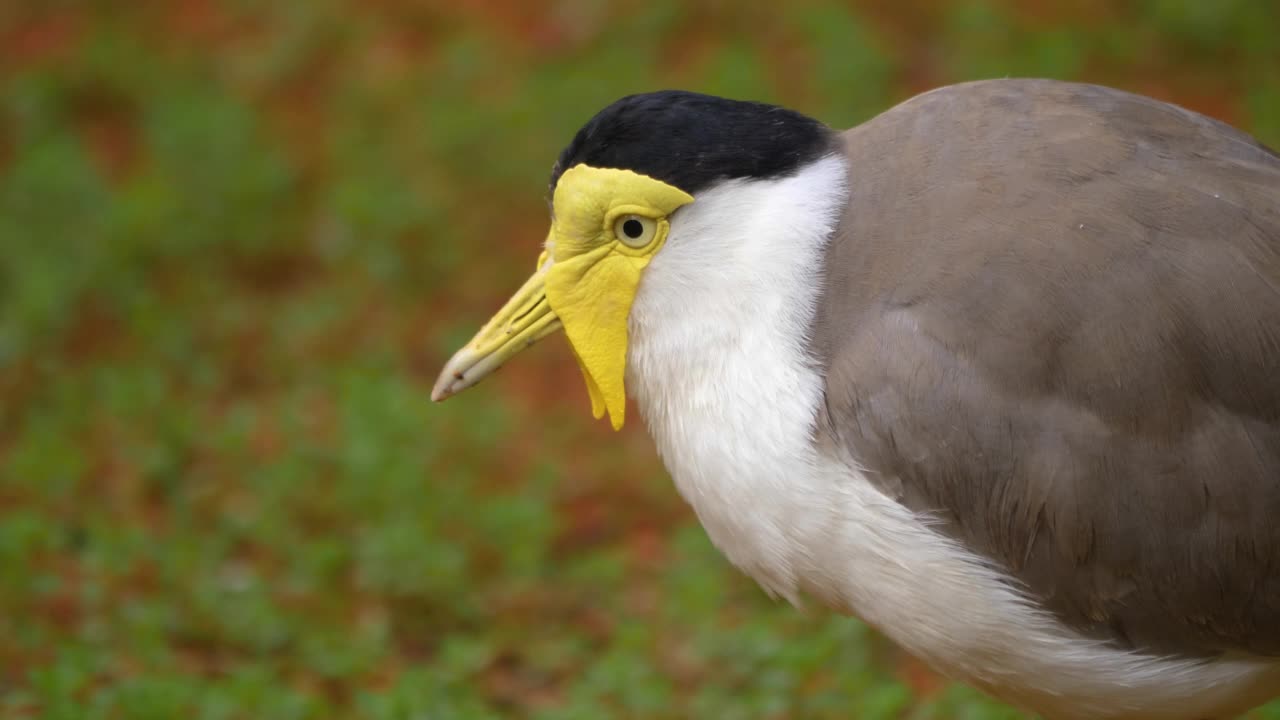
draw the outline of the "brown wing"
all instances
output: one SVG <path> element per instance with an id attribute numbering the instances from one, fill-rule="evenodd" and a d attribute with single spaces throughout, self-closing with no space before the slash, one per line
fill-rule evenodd
<path id="1" fill-rule="evenodd" d="M 848 213 L 829 251 L 827 289 L 815 328 L 815 351 L 828 361 L 826 439 L 840 444 L 872 471 L 875 481 L 913 509 L 935 511 L 962 542 L 1003 564 L 1061 617 L 1087 633 L 1132 646 L 1188 654 L 1238 650 L 1280 655 L 1280 157 L 1228 125 L 1155 101 L 1095 86 L 1015 80 L 965 84 L 921 96 L 845 134 L 853 192 Z"/>

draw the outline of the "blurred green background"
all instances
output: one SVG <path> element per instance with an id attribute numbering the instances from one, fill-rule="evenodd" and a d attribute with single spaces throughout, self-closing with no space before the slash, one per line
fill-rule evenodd
<path id="1" fill-rule="evenodd" d="M 773 603 L 717 555 L 668 481 L 639 422 L 617 435 L 590 419 L 585 390 L 562 340 L 546 342 L 473 392 L 439 407 L 426 399 L 436 370 L 532 268 L 544 232 L 546 176 L 559 149 L 593 112 L 624 93 L 671 86 L 784 103 L 844 127 L 919 91 L 953 81 L 1013 74 L 1094 80 L 1172 100 L 1280 141 L 1280 5 L 1267 0 L 785 2 L 782 12 L 736 1 L 394 0 L 74 2 L 0 2 L 0 716 L 54 718 L 902 718 L 1020 718 L 969 690 L 940 681 L 855 621 Z M 1255 717 L 1280 718 L 1279 705 Z"/>

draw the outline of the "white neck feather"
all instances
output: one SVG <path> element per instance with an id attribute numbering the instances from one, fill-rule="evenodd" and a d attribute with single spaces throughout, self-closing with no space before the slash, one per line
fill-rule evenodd
<path id="1" fill-rule="evenodd" d="M 631 314 L 627 380 L 658 448 L 679 489 L 721 551 L 769 590 L 795 600 L 795 558 L 779 555 L 802 547 L 793 536 L 821 515 L 817 507 L 801 507 L 791 501 L 804 492 L 804 478 L 795 472 L 809 462 L 810 431 L 822 393 L 820 378 L 805 354 L 805 337 L 820 289 L 817 283 L 825 246 L 847 201 L 844 157 L 832 155 L 813 163 L 793 177 L 759 181 L 728 181 L 698 194 L 694 202 L 672 215 L 670 236 L 645 271 Z"/>
<path id="2" fill-rule="evenodd" d="M 878 492 L 853 465 L 818 455 L 811 435 L 824 390 L 819 367 L 806 353 L 806 337 L 817 303 L 824 251 L 847 200 L 847 172 L 844 156 L 829 156 L 791 177 L 761 181 L 728 181 L 698 194 L 696 201 L 673 214 L 670 236 L 644 273 L 631 313 L 627 381 L 669 472 L 718 549 L 771 593 L 796 601 L 802 591 L 859 616 L 944 671 L 1053 718 L 1193 719 L 1211 717 L 1267 694 L 1279 680 L 1280 665 L 1244 659 L 1200 663 L 1121 652 L 1082 638 L 1035 608 L 998 571 L 929 527 L 928 523 Z"/>

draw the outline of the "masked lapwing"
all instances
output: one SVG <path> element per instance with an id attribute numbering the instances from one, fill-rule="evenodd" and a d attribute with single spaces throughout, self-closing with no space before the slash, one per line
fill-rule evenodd
<path id="1" fill-rule="evenodd" d="M 804 596 L 865 621 L 939 671 L 1048 718 L 1228 718 L 1280 693 L 1280 156 L 1238 129 L 1170 104 L 1095 85 L 1006 78 L 927 91 L 843 133 L 787 108 L 671 90 L 623 97 L 590 119 L 564 150 L 551 173 L 551 228 L 532 277 L 444 369 L 432 393 L 437 401 L 469 387 L 529 345 L 562 329 L 581 368 L 594 414 L 622 427 L 628 394 L 633 397 L 668 471 L 719 551 L 771 593 L 795 601 Z"/>

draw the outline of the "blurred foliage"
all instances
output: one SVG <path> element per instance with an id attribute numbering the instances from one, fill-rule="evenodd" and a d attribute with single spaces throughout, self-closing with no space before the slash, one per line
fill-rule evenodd
<path id="1" fill-rule="evenodd" d="M 789 2 L 782 13 L 732 2 L 413 2 L 407 1 L 12 2 L 0 5 L 0 716 L 51 718 L 489 718 L 709 717 L 1018 718 L 972 691 L 942 683 L 855 621 L 774 604 L 718 557 L 670 486 L 641 428 L 616 435 L 589 420 L 584 389 L 562 344 L 549 342 L 461 400 L 435 408 L 426 399 L 433 372 L 529 270 L 544 230 L 546 173 L 561 145 L 592 112 L 624 93 L 673 86 L 786 103 L 838 126 L 856 123 L 916 92 L 947 82 L 987 76 L 1044 75 L 1109 83 L 1173 100 L 1280 141 L 1280 6 L 1265 0 L 1084 2 Z"/>

